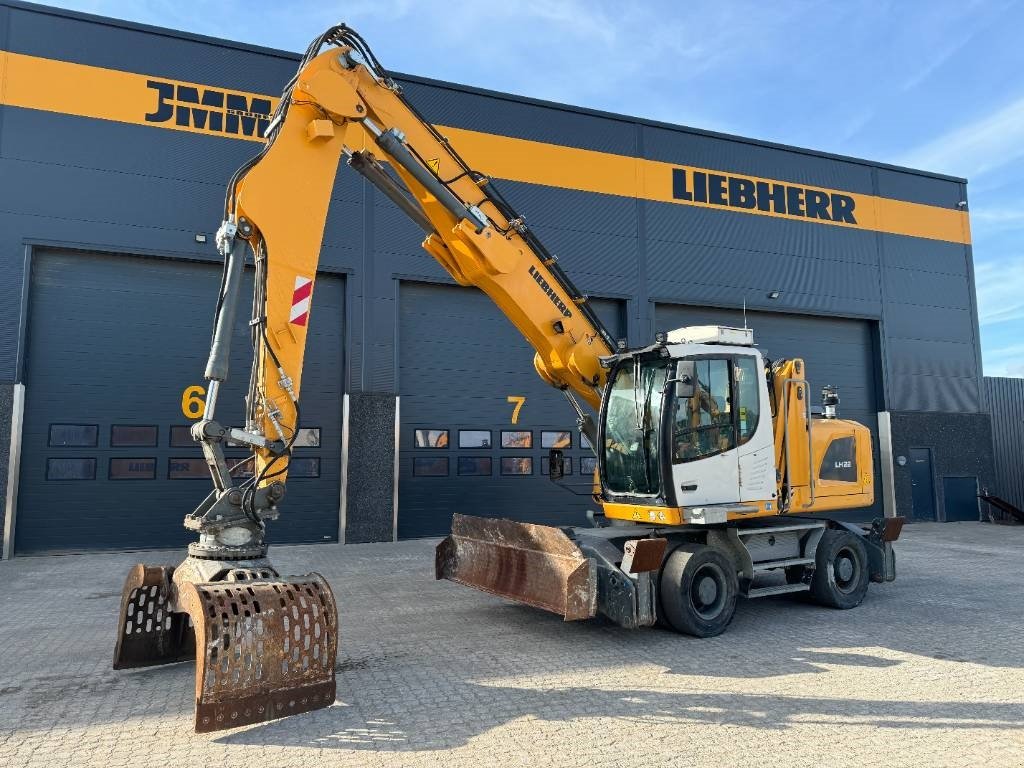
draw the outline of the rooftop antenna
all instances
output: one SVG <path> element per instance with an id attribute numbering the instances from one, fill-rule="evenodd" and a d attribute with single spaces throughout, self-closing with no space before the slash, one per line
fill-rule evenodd
<path id="1" fill-rule="evenodd" d="M 743 325 L 744 330 L 748 330 L 747 322 L 746 303 L 744 294 L 743 301 L 743 313 L 744 327 Z"/>

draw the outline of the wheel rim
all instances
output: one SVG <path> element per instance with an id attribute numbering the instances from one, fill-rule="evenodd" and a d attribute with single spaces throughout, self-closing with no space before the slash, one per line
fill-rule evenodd
<path id="1" fill-rule="evenodd" d="M 713 564 L 707 563 L 699 568 L 692 578 L 689 593 L 689 602 L 694 613 L 704 620 L 712 620 L 718 617 L 724 610 L 726 601 L 727 591 L 725 574 Z"/>
<path id="2" fill-rule="evenodd" d="M 845 594 L 855 591 L 859 583 L 862 569 L 860 561 L 855 551 L 850 547 L 843 547 L 837 552 L 833 562 L 833 571 L 836 587 Z"/>

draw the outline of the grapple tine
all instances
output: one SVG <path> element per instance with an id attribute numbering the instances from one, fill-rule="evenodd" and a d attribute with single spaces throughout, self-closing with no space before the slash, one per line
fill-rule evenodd
<path id="1" fill-rule="evenodd" d="M 306 576 L 237 581 L 179 584 L 179 599 L 194 621 L 196 638 L 204 652 L 197 655 L 195 731 L 207 732 L 270 720 L 329 706 L 336 696 L 335 664 L 338 638 L 337 611 L 333 595 L 326 579 L 315 573 Z"/>
<path id="2" fill-rule="evenodd" d="M 590 618 L 596 614 L 597 604 L 596 572 L 589 560 L 563 530 L 554 527 L 456 514 L 453 518 L 452 533 L 436 548 L 435 573 L 437 579 L 446 579 L 518 602 L 559 614 L 568 621 Z"/>
<path id="3" fill-rule="evenodd" d="M 122 592 L 118 630 L 113 663 L 113 669 L 142 667 L 191 660 L 195 655 L 194 637 L 187 614 L 174 612 L 171 591 L 171 580 L 174 568 L 166 566 L 147 566 L 138 563 L 130 571 Z"/>

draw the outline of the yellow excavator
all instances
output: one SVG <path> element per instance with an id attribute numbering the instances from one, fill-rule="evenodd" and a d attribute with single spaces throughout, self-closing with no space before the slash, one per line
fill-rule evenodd
<path id="1" fill-rule="evenodd" d="M 611 338 L 587 300 L 487 176 L 466 163 L 449 141 L 415 110 L 358 33 L 340 24 L 313 40 L 270 121 L 262 150 L 235 173 L 229 182 L 217 244 L 224 266 L 205 378 L 209 381 L 203 416 L 191 429 L 210 469 L 214 489 L 183 524 L 198 535 L 178 567 L 134 566 L 124 586 L 114 662 L 117 669 L 196 659 L 196 731 L 205 732 L 268 720 L 331 705 L 334 700 L 339 617 L 330 586 L 321 575 L 281 576 L 267 558 L 266 522 L 277 518 L 299 423 L 302 367 L 321 243 L 337 168 L 343 158 L 424 230 L 423 246 L 458 283 L 486 293 L 536 350 L 533 365 L 542 379 L 565 394 L 595 455 L 593 528 L 558 528 L 459 514 L 436 552 L 436 576 L 579 620 L 601 615 L 626 628 L 661 624 L 699 638 L 722 633 L 732 618 L 738 598 L 804 591 L 824 605 L 847 609 L 861 603 L 869 582 L 895 578 L 893 547 L 903 520 L 882 518 L 865 528 L 808 514 L 870 506 L 875 499 L 870 434 L 865 426 L 837 418 L 838 394 L 826 386 L 822 414 L 813 416 L 803 360 L 766 360 L 754 343 L 751 329 L 699 326 L 659 334 L 650 346 L 631 349 Z M 254 353 L 243 427 L 227 427 L 216 419 L 219 388 L 228 377 L 229 343 L 236 324 L 244 265 L 250 253 L 255 270 L 250 327 Z M 223 449 L 228 440 L 251 448 L 251 468 L 228 466 Z M 556 448 L 548 456 L 551 480 L 563 483 L 563 456 Z"/>

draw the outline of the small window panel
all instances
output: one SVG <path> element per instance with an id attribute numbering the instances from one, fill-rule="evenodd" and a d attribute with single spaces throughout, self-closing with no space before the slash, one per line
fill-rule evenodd
<path id="1" fill-rule="evenodd" d="M 437 477 L 448 476 L 449 472 L 449 461 L 448 457 L 415 457 L 413 461 L 413 475 L 424 477 Z"/>
<path id="2" fill-rule="evenodd" d="M 110 458 L 108 478 L 112 480 L 151 480 L 156 478 L 156 458 Z"/>
<path id="3" fill-rule="evenodd" d="M 111 430 L 110 443 L 111 447 L 156 447 L 158 443 L 158 430 L 157 426 L 139 425 L 112 425 Z"/>
<path id="4" fill-rule="evenodd" d="M 459 430 L 459 448 L 491 448 L 491 432 L 488 430 Z"/>
<path id="5" fill-rule="evenodd" d="M 318 427 L 304 427 L 299 429 L 293 447 L 320 447 L 321 443 L 321 429 Z"/>
<path id="6" fill-rule="evenodd" d="M 532 431 L 501 431 L 501 448 L 505 449 L 516 448 L 532 448 Z"/>
<path id="7" fill-rule="evenodd" d="M 200 447 L 192 438 L 190 425 L 178 425 L 170 427 L 170 447 L 183 448 L 193 447 L 198 448 Z"/>
<path id="8" fill-rule="evenodd" d="M 320 457 L 305 457 L 297 458 L 293 457 L 290 461 L 288 467 L 288 474 L 289 478 L 316 478 L 320 477 Z"/>
<path id="9" fill-rule="evenodd" d="M 98 425 L 65 424 L 51 424 L 49 430 L 48 447 L 96 447 L 98 443 Z"/>
<path id="10" fill-rule="evenodd" d="M 588 457 L 580 457 L 580 474 L 588 476 L 592 476 L 596 470 L 597 466 L 597 458 L 590 456 Z"/>
<path id="11" fill-rule="evenodd" d="M 449 444 L 449 431 L 445 429 L 415 429 L 415 442 L 414 444 L 416 448 L 447 448 Z"/>
<path id="12" fill-rule="evenodd" d="M 533 471 L 533 459 L 530 457 L 501 457 L 501 475 L 532 475 Z"/>
<path id="13" fill-rule="evenodd" d="M 581 433 L 580 438 L 581 448 L 588 449 L 593 448 L 589 440 L 585 435 Z"/>
<path id="14" fill-rule="evenodd" d="M 457 470 L 459 476 L 491 476 L 492 472 L 492 459 L 489 457 L 470 457 L 462 456 L 458 458 Z"/>
<path id="15" fill-rule="evenodd" d="M 168 470 L 168 478 L 172 480 L 187 479 L 210 479 L 210 475 L 205 460 L 201 458 L 189 457 L 191 458 L 173 458 L 169 459 Z"/>
<path id="16" fill-rule="evenodd" d="M 847 482 L 858 482 L 858 470 L 856 456 L 856 444 L 854 435 L 834 438 L 829 445 L 822 460 L 819 470 L 819 479 Z"/>
<path id="17" fill-rule="evenodd" d="M 545 449 L 558 448 L 572 448 L 571 431 L 542 431 L 541 436 L 541 447 Z"/>
<path id="18" fill-rule="evenodd" d="M 96 458 L 51 458 L 47 460 L 46 471 L 46 479 L 50 481 L 95 480 Z"/>
<path id="19" fill-rule="evenodd" d="M 254 461 L 252 457 L 230 457 L 226 458 L 226 463 L 233 478 L 240 479 L 246 479 L 254 477 Z"/>
<path id="20" fill-rule="evenodd" d="M 571 457 L 563 457 L 564 475 L 572 475 L 572 461 Z M 541 471 L 542 475 L 549 475 L 549 457 L 541 457 Z"/>

